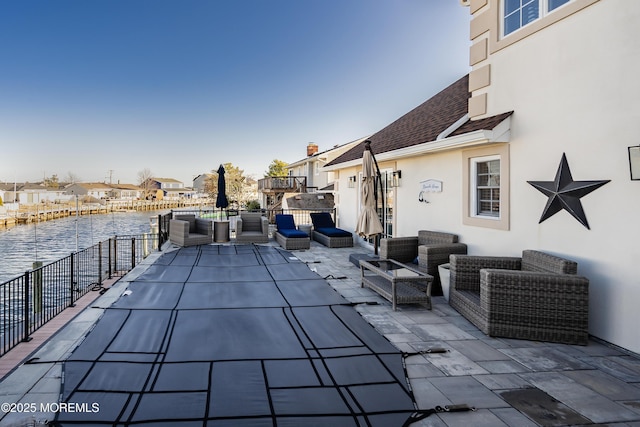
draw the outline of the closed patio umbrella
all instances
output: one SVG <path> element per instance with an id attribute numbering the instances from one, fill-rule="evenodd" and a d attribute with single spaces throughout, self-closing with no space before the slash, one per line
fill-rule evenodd
<path id="1" fill-rule="evenodd" d="M 229 204 L 226 194 L 226 189 L 225 170 L 222 164 L 217 171 L 218 175 L 218 192 L 216 200 L 216 207 L 221 209 L 221 214 L 223 209 L 227 208 Z"/>
<path id="2" fill-rule="evenodd" d="M 361 209 L 356 228 L 356 233 L 362 237 L 367 238 L 373 237 L 383 232 L 383 228 L 376 211 L 375 180 L 376 173 L 374 163 L 374 158 L 370 148 L 370 141 L 365 141 L 365 149 L 363 153 L 363 175 L 361 189 Z M 376 252 L 377 254 L 377 245 L 375 245 Z"/>

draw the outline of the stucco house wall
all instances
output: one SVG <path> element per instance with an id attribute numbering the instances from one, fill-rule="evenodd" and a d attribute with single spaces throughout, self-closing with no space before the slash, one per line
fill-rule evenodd
<path id="1" fill-rule="evenodd" d="M 450 150 L 418 158 L 399 159 L 397 163 L 398 170 L 402 170 L 402 178 L 400 186 L 396 188 L 397 196 L 396 210 L 398 219 L 395 225 L 396 234 L 405 236 L 416 235 L 418 230 L 422 229 L 443 231 L 452 230 L 460 230 L 461 218 L 458 214 L 462 209 L 462 200 L 460 196 L 462 170 L 459 150 Z M 430 179 L 442 182 L 442 192 L 423 192 L 420 202 L 420 183 Z M 411 216 L 406 214 L 412 212 Z"/>
<path id="2" fill-rule="evenodd" d="M 579 262 L 579 272 L 590 279 L 590 331 L 593 335 L 636 352 L 640 352 L 640 336 L 633 325 L 639 325 L 640 280 L 635 263 L 639 254 L 640 228 L 637 224 L 637 213 L 640 209 L 640 183 L 630 180 L 627 146 L 638 145 L 637 124 L 640 117 L 640 84 L 635 74 L 640 65 L 640 45 L 634 37 L 640 17 L 640 3 L 620 0 L 582 2 L 587 6 L 546 27 L 489 54 L 487 60 L 475 65 L 474 70 L 490 65 L 490 85 L 476 92 L 486 93 L 487 116 L 508 109 L 513 111 L 510 148 L 511 176 L 511 226 L 507 237 L 486 240 L 485 251 L 496 251 L 500 241 L 511 240 L 511 251 L 524 246 L 537 248 L 569 257 Z M 591 229 L 585 228 L 564 210 L 538 225 L 538 221 L 547 198 L 528 184 L 528 180 L 553 181 L 563 152 L 567 157 L 574 180 L 612 180 L 607 184 L 582 198 L 581 202 Z M 463 234 L 468 239 L 481 239 L 485 233 L 465 227 Z M 484 7 L 498 7 L 499 2 L 493 1 Z"/>
<path id="3" fill-rule="evenodd" d="M 334 199 L 336 207 L 336 217 L 337 226 L 351 231 L 355 230 L 357 221 L 358 209 L 358 191 L 357 187 L 349 188 L 349 177 L 357 175 L 358 169 L 355 167 L 348 167 L 342 168 L 334 172 L 335 179 L 334 184 Z M 355 240 L 360 238 L 354 234 Z"/>
<path id="4" fill-rule="evenodd" d="M 572 0 L 560 15 L 512 35 L 509 43 L 491 31 L 499 31 L 499 9 L 502 2 L 497 0 L 473 0 L 471 4 L 470 92 L 469 113 L 476 120 L 512 111 L 506 133 L 496 140 L 466 146 L 446 147 L 413 156 L 401 150 L 377 154 L 378 161 L 403 172 L 400 186 L 394 189 L 394 236 L 416 235 L 419 229 L 456 232 L 472 254 L 519 256 L 523 249 L 538 249 L 578 261 L 580 273 L 590 279 L 590 334 L 640 354 L 640 338 L 635 325 L 640 324 L 640 280 L 635 263 L 639 256 L 640 228 L 636 219 L 640 208 L 640 181 L 630 181 L 627 147 L 639 145 L 637 125 L 640 114 L 640 83 L 635 75 L 640 67 L 640 46 L 635 37 L 640 16 L 640 3 L 621 0 Z M 503 195 L 500 221 L 475 223 L 464 214 L 469 209 L 468 158 L 488 152 L 501 152 L 501 186 L 508 186 Z M 590 230 L 564 210 L 539 223 L 547 198 L 526 181 L 553 181 L 564 152 L 574 181 L 611 181 L 580 199 Z M 358 208 L 358 189 L 348 187 L 349 176 L 358 176 L 361 167 L 352 161 L 332 166 L 338 177 L 337 205 L 342 228 L 355 230 Z M 420 182 L 429 179 L 442 181 L 442 192 L 424 193 L 422 202 L 418 200 Z M 485 44 L 485 58 L 477 55 L 478 47 Z"/>

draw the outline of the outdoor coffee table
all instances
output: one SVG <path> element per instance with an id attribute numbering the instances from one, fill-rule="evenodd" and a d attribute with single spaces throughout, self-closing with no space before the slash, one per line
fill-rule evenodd
<path id="1" fill-rule="evenodd" d="M 433 276 L 410 268 L 405 265 L 394 260 L 386 260 L 360 260 L 361 278 L 361 287 L 367 287 L 372 289 L 383 297 L 391 302 L 393 310 L 396 311 L 396 305 L 402 303 L 426 303 L 428 308 L 431 309 L 431 289 L 433 280 Z"/>

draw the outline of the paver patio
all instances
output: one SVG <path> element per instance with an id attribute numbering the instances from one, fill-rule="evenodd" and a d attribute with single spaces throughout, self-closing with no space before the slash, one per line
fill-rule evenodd
<path id="1" fill-rule="evenodd" d="M 313 242 L 310 250 L 294 251 L 294 255 L 323 277 L 344 297 L 356 304 L 356 310 L 393 344 L 408 355 L 405 360 L 408 375 L 418 407 L 424 409 L 448 405 L 465 404 L 474 407 L 475 411 L 457 412 L 440 412 L 412 425 L 417 426 L 529 426 L 598 425 L 640 427 L 640 357 L 594 340 L 587 346 L 578 346 L 487 337 L 449 306 L 443 297 L 433 297 L 433 311 L 418 305 L 400 305 L 395 313 L 388 302 L 369 290 L 360 287 L 360 270 L 347 260 L 351 253 L 371 253 L 367 247 L 327 248 Z M 128 282 L 141 273 L 137 267 L 96 302 L 29 357 L 40 357 L 38 363 L 23 365 L 0 381 L 0 402 L 57 402 L 60 390 L 61 363 L 87 328 L 77 326 L 97 318 L 96 313 L 108 306 L 125 290 Z M 9 425 L 24 418 L 24 414 L 11 413 L 0 420 L 0 425 Z M 50 414 L 35 414 L 35 419 L 52 418 Z"/>

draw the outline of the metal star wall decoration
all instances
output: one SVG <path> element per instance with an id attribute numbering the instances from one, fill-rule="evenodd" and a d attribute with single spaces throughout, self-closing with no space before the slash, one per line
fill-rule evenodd
<path id="1" fill-rule="evenodd" d="M 569 213 L 584 226 L 588 229 L 590 228 L 581 203 L 580 198 L 588 194 L 609 182 L 611 180 L 591 181 L 573 181 L 571 173 L 566 157 L 564 152 L 561 161 L 555 177 L 555 181 L 526 181 L 541 192 L 549 197 L 539 222 L 540 223 L 564 209 Z"/>

